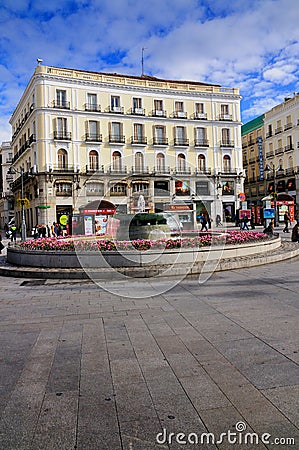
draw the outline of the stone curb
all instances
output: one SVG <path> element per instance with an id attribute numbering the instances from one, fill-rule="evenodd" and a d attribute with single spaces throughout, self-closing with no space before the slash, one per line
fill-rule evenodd
<path id="1" fill-rule="evenodd" d="M 163 277 L 166 270 L 172 268 L 168 276 L 181 276 L 194 275 L 204 272 L 210 272 L 209 267 L 189 266 L 180 265 L 180 267 L 173 268 L 172 265 L 164 265 L 160 268 L 155 267 L 146 269 L 141 267 L 130 268 L 126 267 L 121 268 L 116 271 L 116 269 L 104 268 L 99 271 L 98 269 L 88 269 L 88 272 L 82 269 L 44 268 L 18 267 L 8 264 L 4 256 L 0 257 L 0 275 L 21 278 L 54 279 L 87 279 L 91 278 L 109 280 L 118 279 L 118 275 L 126 276 L 132 278 L 142 278 Z M 288 259 L 293 258 L 299 255 L 299 247 L 295 248 L 296 244 L 291 242 L 284 242 L 277 250 L 267 253 L 241 257 L 237 259 L 229 259 L 223 260 L 218 263 L 216 269 L 213 263 L 212 272 L 223 271 L 257 266 L 269 264 Z"/>

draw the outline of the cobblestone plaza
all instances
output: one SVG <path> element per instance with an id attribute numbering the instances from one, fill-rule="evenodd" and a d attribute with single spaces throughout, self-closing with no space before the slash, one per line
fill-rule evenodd
<path id="1" fill-rule="evenodd" d="M 244 423 L 248 432 L 271 435 L 270 441 L 276 438 L 295 438 L 295 444 L 274 445 L 270 448 L 298 448 L 299 436 L 298 394 L 299 390 L 298 349 L 298 258 L 263 266 L 216 273 L 204 284 L 199 284 L 197 278 L 187 278 L 172 289 L 156 296 L 148 283 L 132 280 L 127 286 L 147 290 L 148 297 L 136 299 L 123 296 L 124 286 L 119 283 L 119 295 L 113 294 L 88 281 L 48 280 L 0 278 L 1 319 L 1 449 L 123 449 L 238 448 L 269 448 L 260 441 L 255 445 L 205 443 L 201 445 L 178 443 L 173 437 L 170 443 L 156 440 L 160 432 L 189 434 L 214 433 L 216 438 L 229 430 L 236 432 L 236 423 Z"/>

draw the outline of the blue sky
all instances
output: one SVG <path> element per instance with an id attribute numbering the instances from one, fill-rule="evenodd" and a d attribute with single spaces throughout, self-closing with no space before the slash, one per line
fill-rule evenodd
<path id="1" fill-rule="evenodd" d="M 298 74 L 299 34 L 299 0 L 83 0 L 0 0 L 0 142 L 11 139 L 9 118 L 20 98 L 25 87 L 34 71 L 37 57 L 43 58 L 44 65 L 137 75 L 141 75 L 141 50 L 144 46 L 144 69 L 147 74 L 163 78 L 191 80 L 215 83 L 228 87 L 239 87 L 243 99 L 241 103 L 242 119 L 244 123 L 269 109 L 299 90 Z"/>

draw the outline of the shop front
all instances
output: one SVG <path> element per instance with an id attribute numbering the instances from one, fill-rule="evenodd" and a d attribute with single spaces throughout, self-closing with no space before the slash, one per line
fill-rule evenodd
<path id="1" fill-rule="evenodd" d="M 99 236 L 112 235 L 116 234 L 116 224 L 112 217 L 116 212 L 116 208 L 114 204 L 106 200 L 96 200 L 79 208 L 79 214 L 72 216 L 72 229 L 74 235 L 94 235 Z"/>

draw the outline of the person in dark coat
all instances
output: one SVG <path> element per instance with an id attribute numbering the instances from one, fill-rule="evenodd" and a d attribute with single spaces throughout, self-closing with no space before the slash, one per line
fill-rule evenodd
<path id="1" fill-rule="evenodd" d="M 299 240 L 299 220 L 292 229 L 291 241 L 293 242 L 297 242 L 298 244 Z"/>
<path id="2" fill-rule="evenodd" d="M 289 233 L 289 226 L 290 218 L 287 212 L 284 214 L 284 218 L 285 228 L 284 227 L 283 232 Z"/>

